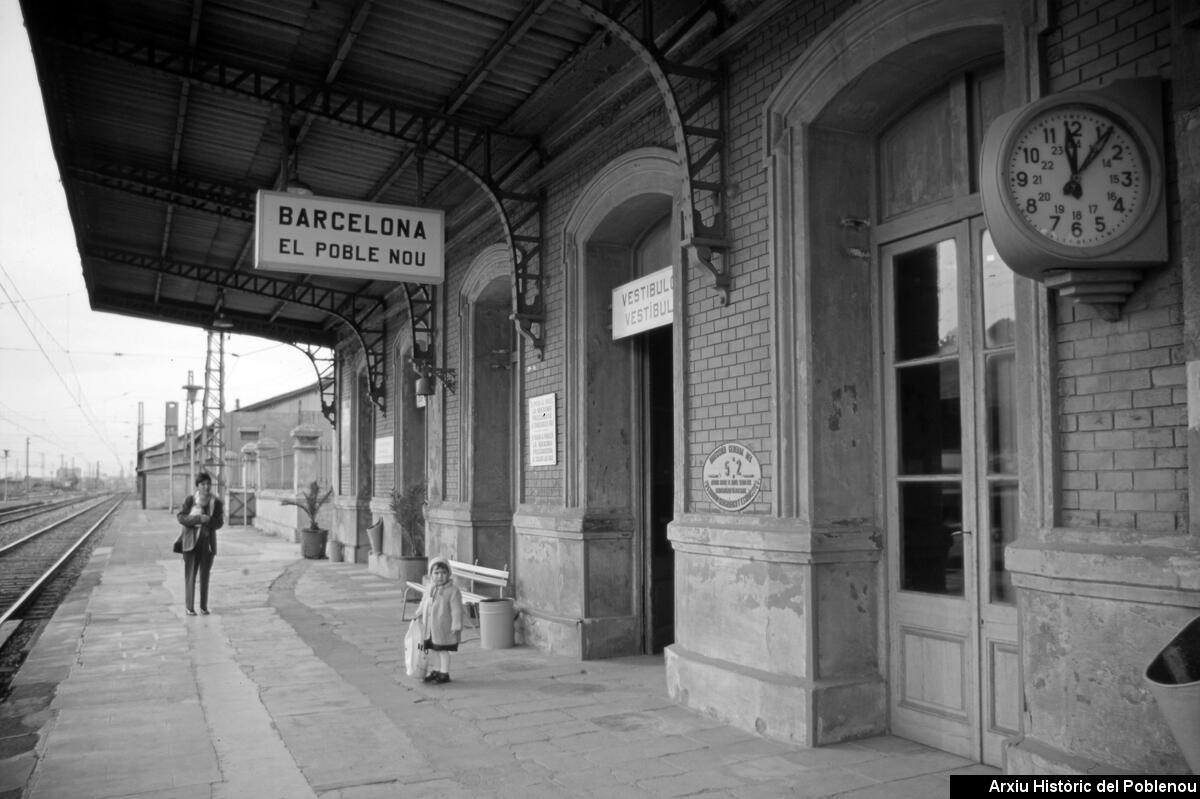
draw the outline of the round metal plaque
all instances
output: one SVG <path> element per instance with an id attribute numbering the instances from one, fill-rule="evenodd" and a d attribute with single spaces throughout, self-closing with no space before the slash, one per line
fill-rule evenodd
<path id="1" fill-rule="evenodd" d="M 740 511 L 750 504 L 760 491 L 762 479 L 761 468 L 758 460 L 750 449 L 736 441 L 719 445 L 707 457 L 704 467 L 704 487 L 709 498 L 717 507 L 727 511 Z"/>

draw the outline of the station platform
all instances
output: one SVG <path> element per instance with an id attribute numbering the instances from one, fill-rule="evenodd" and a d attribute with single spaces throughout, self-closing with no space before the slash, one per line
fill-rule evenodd
<path id="1" fill-rule="evenodd" d="M 674 704 L 666 692 L 662 657 L 649 656 L 583 662 L 524 647 L 483 649 L 473 628 L 452 660 L 450 684 L 427 684 L 404 674 L 401 584 L 369 573 L 363 565 L 301 559 L 298 545 L 244 526 L 223 528 L 212 578 L 209 617 L 184 615 L 182 561 L 170 551 L 177 531 L 172 515 L 127 504 L 118 514 L 66 602 L 59 609 L 14 680 L 12 694 L 0 706 L 0 799 L 265 799 L 435 797 L 739 797 L 947 797 L 950 774 L 999 772 L 899 738 L 881 737 L 820 748 L 794 747 L 755 736 Z"/>

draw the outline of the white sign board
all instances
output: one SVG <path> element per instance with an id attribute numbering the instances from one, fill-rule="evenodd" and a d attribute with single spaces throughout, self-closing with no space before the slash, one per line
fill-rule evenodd
<path id="1" fill-rule="evenodd" d="M 530 398 L 528 408 L 529 454 L 529 465 L 535 466 L 556 464 L 556 394 L 552 393 Z"/>
<path id="2" fill-rule="evenodd" d="M 439 284 L 444 281 L 444 211 L 393 206 L 261 190 L 257 193 L 255 269 L 378 280 Z"/>
<path id="3" fill-rule="evenodd" d="M 378 466 L 392 464 L 394 460 L 394 440 L 392 436 L 388 436 L 375 439 L 374 465 Z"/>
<path id="4" fill-rule="evenodd" d="M 342 466 L 347 467 L 351 464 L 351 400 L 343 397 L 340 414 L 338 418 L 340 434 L 340 462 Z"/>
<path id="5" fill-rule="evenodd" d="M 673 267 L 667 267 L 613 289 L 612 296 L 612 336 L 614 340 L 673 323 Z"/>

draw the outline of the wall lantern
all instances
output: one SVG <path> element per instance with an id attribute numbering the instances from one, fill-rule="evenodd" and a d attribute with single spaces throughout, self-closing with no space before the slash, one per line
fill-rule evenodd
<path id="1" fill-rule="evenodd" d="M 419 377 L 415 382 L 415 395 L 420 396 L 431 396 L 435 394 L 435 380 L 440 380 L 450 393 L 455 393 L 456 379 L 456 369 L 436 367 L 430 361 L 413 358 L 411 362 L 414 370 Z"/>

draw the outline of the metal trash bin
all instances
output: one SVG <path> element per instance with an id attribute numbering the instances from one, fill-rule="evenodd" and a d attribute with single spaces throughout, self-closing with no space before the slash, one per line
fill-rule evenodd
<path id="1" fill-rule="evenodd" d="M 1192 772 L 1200 775 L 1200 616 L 1190 622 L 1163 648 L 1146 669 L 1144 676 L 1154 697 Z"/>
<path id="2" fill-rule="evenodd" d="M 510 598 L 498 598 L 481 600 L 478 605 L 479 613 L 480 641 L 482 649 L 504 649 L 514 647 L 514 601 Z"/>

